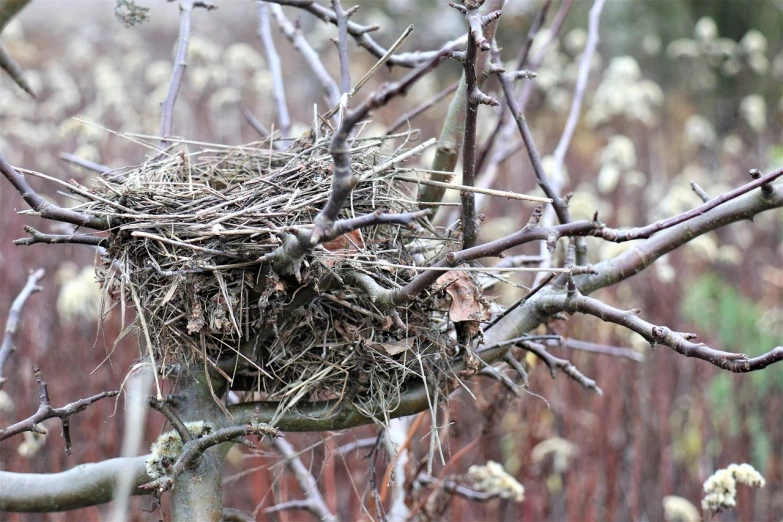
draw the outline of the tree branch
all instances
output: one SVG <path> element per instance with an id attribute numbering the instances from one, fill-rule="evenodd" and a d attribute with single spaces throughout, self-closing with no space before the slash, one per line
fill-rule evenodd
<path id="1" fill-rule="evenodd" d="M 271 253 L 267 259 L 271 259 L 276 270 L 283 273 L 296 272 L 303 256 L 328 237 L 335 237 L 334 230 L 340 211 L 359 180 L 359 176 L 354 175 L 351 168 L 348 141 L 354 127 L 374 110 L 385 105 L 393 98 L 405 94 L 416 81 L 431 71 L 445 59 L 446 51 L 440 53 L 426 65 L 411 72 L 398 82 L 388 84 L 362 102 L 357 108 L 349 111 L 344 115 L 341 123 L 332 138 L 330 146 L 330 153 L 333 159 L 332 192 L 324 207 L 314 219 L 314 226 L 312 231 L 289 235 L 283 245 Z"/>
<path id="2" fill-rule="evenodd" d="M 291 121 L 287 105 L 280 57 L 276 50 L 273 37 L 272 36 L 269 15 L 269 7 L 265 1 L 261 0 L 257 0 L 259 15 L 258 35 L 264 47 L 265 54 L 273 81 L 273 95 L 277 109 L 277 115 L 278 123 L 282 138 L 290 138 Z"/>
<path id="3" fill-rule="evenodd" d="M 479 9 L 484 0 L 473 3 L 468 0 L 463 0 L 464 6 L 450 5 L 464 9 L 466 21 L 469 28 L 469 35 L 463 66 L 466 89 L 466 107 L 465 126 L 463 134 L 463 184 L 470 187 L 474 187 L 476 178 L 475 161 L 478 108 L 481 103 L 497 107 L 498 102 L 481 92 L 478 86 L 477 75 L 477 55 L 479 50 L 486 52 L 490 49 L 490 45 L 483 33 L 484 28 L 491 22 L 495 21 L 501 14 L 500 10 L 494 11 L 483 17 Z M 475 246 L 478 233 L 475 206 L 475 195 L 469 191 L 461 191 L 462 208 L 461 221 L 463 232 L 463 249 Z"/>
<path id="4" fill-rule="evenodd" d="M 65 451 L 67 455 L 71 455 L 71 442 L 69 429 L 70 417 L 75 414 L 85 410 L 89 406 L 101 399 L 118 395 L 119 391 L 108 391 L 71 403 L 59 408 L 51 408 L 47 384 L 43 379 L 40 368 L 34 365 L 33 368 L 38 385 L 40 405 L 38 411 L 32 416 L 6 428 L 0 430 L 0 441 L 24 432 L 34 432 L 46 435 L 46 431 L 37 425 L 43 421 L 52 418 L 60 418 L 62 425 L 62 436 L 65 441 Z"/>
<path id="5" fill-rule="evenodd" d="M 162 102 L 160 140 L 159 149 L 165 149 L 169 143 L 165 138 L 171 135 L 173 124 L 174 108 L 182 83 L 187 62 L 187 57 L 191 33 L 191 17 L 194 6 L 194 0 L 180 0 L 180 26 L 176 54 L 168 88 L 165 98 Z"/>
<path id="6" fill-rule="evenodd" d="M 595 316 L 606 322 L 614 323 L 634 331 L 646 339 L 653 347 L 658 344 L 665 345 L 687 357 L 694 357 L 711 363 L 723 369 L 738 373 L 742 373 L 759 370 L 783 359 L 783 346 L 779 346 L 760 356 L 751 359 L 742 353 L 727 352 L 714 349 L 703 343 L 690 342 L 696 335 L 674 332 L 666 327 L 653 325 L 639 318 L 634 311 L 625 311 L 617 309 L 597 299 L 577 294 L 570 296 L 558 296 L 546 299 L 568 313 L 580 313 Z"/>
<path id="7" fill-rule="evenodd" d="M 9 311 L 4 330 L 2 341 L 0 345 L 0 391 L 6 380 L 3 376 L 4 367 L 10 356 L 16 349 L 14 343 L 14 339 L 19 326 L 22 309 L 31 295 L 42 290 L 38 284 L 45 275 L 45 271 L 42 268 L 30 273 L 24 287 L 14 300 Z"/>
<path id="8" fill-rule="evenodd" d="M 269 7 L 280 29 L 297 50 L 301 53 L 311 70 L 315 75 L 321 85 L 327 104 L 331 107 L 337 106 L 340 101 L 340 89 L 325 67 L 316 51 L 312 48 L 303 35 L 299 27 L 291 23 L 285 15 L 280 5 L 274 4 Z"/>
<path id="9" fill-rule="evenodd" d="M 354 38 L 358 45 L 364 48 L 377 58 L 383 57 L 387 52 L 385 48 L 376 42 L 368 33 L 378 30 L 379 26 L 364 26 L 347 20 L 347 32 Z M 399 66 L 409 68 L 421 67 L 441 54 L 442 50 L 434 50 L 432 51 L 421 51 L 395 54 L 390 57 L 387 62 L 389 66 Z M 317 3 L 313 0 L 264 0 L 269 2 L 296 7 L 309 12 L 323 21 L 337 25 L 338 21 L 334 11 Z M 448 50 L 454 50 L 465 45 L 465 38 L 463 37 L 447 43 L 444 47 Z"/>
<path id="10" fill-rule="evenodd" d="M 17 171 L 9 164 L 4 156 L 0 152 L 0 170 L 3 174 L 19 193 L 28 205 L 43 218 L 73 224 L 99 230 L 107 230 L 109 227 L 107 222 L 98 217 L 63 208 L 48 202 L 35 192 L 22 174 Z"/>
<path id="11" fill-rule="evenodd" d="M 274 448 L 283 458 L 287 466 L 294 476 L 301 489 L 305 494 L 306 500 L 297 502 L 296 508 L 301 509 L 305 509 L 309 511 L 323 522 L 336 522 L 337 518 L 330 512 L 318 488 L 316 480 L 308 469 L 304 464 L 292 445 L 283 438 L 274 438 L 270 441 Z M 289 509 L 294 507 L 293 505 L 282 508 L 282 504 L 265 510 L 266 514 L 271 510 L 278 511 L 282 509 Z"/>
<path id="12" fill-rule="evenodd" d="M 545 363 L 549 369 L 553 380 L 556 376 L 556 370 L 560 370 L 569 377 L 579 383 L 584 387 L 593 391 L 599 396 L 603 395 L 602 391 L 594 380 L 588 378 L 584 375 L 568 360 L 558 358 L 549 353 L 543 345 L 534 342 L 522 341 L 519 346 L 535 355 Z"/>
<path id="13" fill-rule="evenodd" d="M 343 9 L 340 0 L 331 0 L 332 8 L 336 18 L 336 24 L 338 28 L 337 46 L 340 65 L 340 93 L 348 93 L 351 89 L 350 64 L 348 54 L 348 25 L 349 17 Z"/>
<path id="14" fill-rule="evenodd" d="M 146 472 L 145 464 L 146 456 L 141 457 L 108 459 L 100 462 L 83 464 L 63 472 L 49 474 L 0 472 L 0 512 L 58 512 L 98 505 L 112 501 L 117 478 L 128 469 L 132 470 L 133 482 L 132 495 L 145 494 L 138 487 L 151 479 Z"/>
<path id="15" fill-rule="evenodd" d="M 14 240 L 13 243 L 18 246 L 29 246 L 35 244 L 79 244 L 98 247 L 99 246 L 107 247 L 108 241 L 104 238 L 98 237 L 86 234 L 70 234 L 56 235 L 43 233 L 30 226 L 25 226 L 24 229 L 30 236 L 29 238 L 22 238 Z"/>
<path id="16" fill-rule="evenodd" d="M 222 428 L 210 434 L 196 439 L 192 439 L 185 444 L 182 452 L 170 469 L 167 475 L 142 485 L 140 489 L 147 491 L 165 491 L 173 487 L 176 478 L 188 469 L 197 465 L 202 454 L 207 450 L 212 447 L 225 442 L 236 442 L 237 438 L 248 435 L 278 437 L 283 436 L 279 429 L 256 420 L 252 420 L 244 425 L 239 425 Z"/>

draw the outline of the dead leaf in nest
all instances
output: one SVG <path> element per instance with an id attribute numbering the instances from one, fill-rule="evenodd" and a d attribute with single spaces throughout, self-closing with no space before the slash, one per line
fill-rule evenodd
<path id="1" fill-rule="evenodd" d="M 192 334 L 200 332 L 203 327 L 205 326 L 205 322 L 202 315 L 202 308 L 200 303 L 196 302 L 193 306 L 191 317 L 188 322 L 187 327 L 188 334 Z"/>
<path id="2" fill-rule="evenodd" d="M 414 337 L 408 337 L 398 341 L 390 341 L 378 343 L 372 343 L 373 347 L 381 350 L 390 356 L 394 356 L 403 353 L 408 350 L 413 348 L 415 346 L 416 338 Z"/>
<path id="3" fill-rule="evenodd" d="M 329 252 L 346 251 L 350 253 L 354 253 L 365 247 L 365 245 L 360 230 L 355 230 L 337 237 L 330 241 L 323 243 L 323 247 Z"/>
<path id="4" fill-rule="evenodd" d="M 466 271 L 449 271 L 438 278 L 437 283 L 451 296 L 451 302 L 449 313 L 451 320 L 455 322 L 474 321 L 484 321 L 489 320 L 491 316 L 489 304 L 482 294 L 478 286 Z"/>

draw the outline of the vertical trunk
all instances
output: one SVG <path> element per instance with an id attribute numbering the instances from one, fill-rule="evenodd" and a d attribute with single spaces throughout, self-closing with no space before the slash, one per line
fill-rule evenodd
<path id="1" fill-rule="evenodd" d="M 171 493 L 171 522 L 221 522 L 223 517 L 222 492 L 222 468 L 223 460 L 231 444 L 222 444 L 206 451 L 192 468 L 187 470 L 177 478 Z M 218 427 L 227 424 L 225 414 L 221 411 L 212 394 L 204 372 L 192 368 L 192 373 L 184 378 L 184 384 L 181 392 L 177 394 L 178 400 L 177 409 L 183 421 L 207 421 Z M 213 389 L 217 397 L 224 395 L 223 383 L 213 381 Z"/>

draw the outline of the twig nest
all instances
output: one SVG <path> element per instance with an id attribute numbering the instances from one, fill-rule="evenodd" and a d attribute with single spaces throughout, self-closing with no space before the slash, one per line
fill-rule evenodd
<path id="1" fill-rule="evenodd" d="M 137 306 L 135 328 L 141 339 L 148 339 L 159 365 L 204 365 L 204 357 L 231 379 L 234 390 L 260 392 L 263 398 L 281 401 L 281 409 L 314 399 L 346 398 L 360 405 L 372 397 L 389 412 L 411 376 L 426 377 L 445 371 L 454 352 L 449 307 L 437 306 L 447 294 L 443 291 L 426 293 L 406 306 L 393 310 L 379 308 L 369 295 L 345 282 L 347 273 L 370 275 L 379 286 L 392 290 L 406 285 L 418 272 L 414 269 L 445 253 L 456 239 L 440 237 L 426 220 L 419 220 L 414 230 L 398 225 L 380 225 L 352 232 L 316 247 L 304 260 L 297 276 L 278 273 L 260 258 L 278 248 L 287 235 L 308 229 L 329 196 L 332 159 L 328 151 L 329 139 L 304 136 L 285 151 L 275 150 L 268 141 L 238 147 L 186 144 L 183 150 L 120 172 L 113 183 L 103 182 L 84 210 L 108 217 L 112 228 L 107 247 L 97 271 L 106 294 Z M 377 168 L 405 150 L 404 146 L 386 154 L 391 138 L 355 139 L 351 145 L 352 171 L 359 181 L 340 217 L 350 218 L 383 208 L 388 212 L 407 212 L 418 208 L 406 190 L 394 182 L 395 167 Z M 451 291 L 470 292 L 462 275 Z M 484 318 L 482 307 L 467 312 Z"/>

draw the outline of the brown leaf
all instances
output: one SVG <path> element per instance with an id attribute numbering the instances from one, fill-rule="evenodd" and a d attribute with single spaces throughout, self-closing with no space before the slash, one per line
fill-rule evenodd
<path id="1" fill-rule="evenodd" d="M 358 251 L 365 246 L 360 230 L 355 230 L 337 237 L 330 241 L 323 243 L 323 247 L 330 252 L 343 251 L 347 251 L 353 253 Z"/>
<path id="2" fill-rule="evenodd" d="M 379 343 L 373 343 L 374 347 L 382 349 L 387 354 L 390 356 L 394 356 L 402 353 L 414 347 L 416 339 L 415 337 L 408 337 L 398 341 L 390 341 Z"/>
<path id="3" fill-rule="evenodd" d="M 455 322 L 472 321 L 487 321 L 490 317 L 490 308 L 480 289 L 467 272 L 463 271 L 449 271 L 438 278 L 437 283 L 448 293 L 452 300 L 449 312 L 451 320 Z"/>

